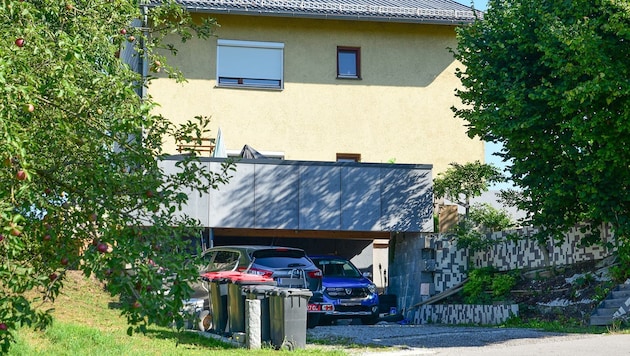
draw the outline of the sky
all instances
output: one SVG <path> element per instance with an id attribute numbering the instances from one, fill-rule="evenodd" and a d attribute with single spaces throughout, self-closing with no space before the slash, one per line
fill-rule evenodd
<path id="1" fill-rule="evenodd" d="M 467 6 L 471 6 L 471 3 L 475 3 L 474 4 L 475 9 L 480 10 L 486 10 L 487 6 L 487 0 L 454 0 L 459 3 Z"/>

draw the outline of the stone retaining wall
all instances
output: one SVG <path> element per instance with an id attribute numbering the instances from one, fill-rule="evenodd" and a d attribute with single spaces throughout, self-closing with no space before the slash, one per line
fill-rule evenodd
<path id="1" fill-rule="evenodd" d="M 566 238 L 556 245 L 552 240 L 542 247 L 532 236 L 538 230 L 534 228 L 526 228 L 493 234 L 489 237 L 498 242 L 489 251 L 470 254 L 468 250 L 458 249 L 455 240 L 447 234 L 400 233 L 393 235 L 390 241 L 390 249 L 394 249 L 389 266 L 389 284 L 388 293 L 398 295 L 399 310 L 411 312 L 421 302 L 432 296 L 448 290 L 462 283 L 467 277 L 469 263 L 476 268 L 491 266 L 501 271 L 516 269 L 526 270 L 551 266 L 569 265 L 577 262 L 602 259 L 610 255 L 612 251 L 606 249 L 600 245 L 587 247 L 581 246 L 580 242 L 585 233 L 581 232 L 579 227 L 575 227 L 566 234 Z M 603 228 L 599 239 L 605 242 L 613 242 L 613 237 L 609 228 Z M 456 315 L 459 313 L 450 313 L 447 315 Z"/>
<path id="2" fill-rule="evenodd" d="M 514 304 L 500 305 L 471 305 L 457 304 L 441 305 L 438 304 L 434 305 L 422 305 L 413 315 L 412 320 L 414 324 L 426 324 L 430 323 L 443 324 L 464 324 L 487 325 L 497 325 L 503 323 L 513 316 L 518 316 L 518 305 Z"/>

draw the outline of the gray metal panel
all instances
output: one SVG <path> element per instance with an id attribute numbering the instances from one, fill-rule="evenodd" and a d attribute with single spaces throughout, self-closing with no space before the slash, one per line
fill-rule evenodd
<path id="1" fill-rule="evenodd" d="M 255 228 L 262 228 L 289 229 L 298 229 L 298 186 L 299 174 L 297 166 L 264 165 L 255 165 Z M 242 166 L 238 164 L 237 171 Z"/>
<path id="2" fill-rule="evenodd" d="M 203 226 L 208 226 L 210 222 L 209 220 L 208 213 L 210 211 L 209 200 L 209 193 L 204 193 L 200 196 L 199 192 L 188 189 L 181 191 L 189 196 L 187 204 L 182 205 L 182 209 L 179 215 L 183 215 L 185 214 L 193 218 L 198 219 Z M 166 161 L 161 161 L 160 164 L 166 174 L 174 174 L 179 172 L 182 170 L 174 165 L 178 161 L 168 160 Z M 211 162 L 202 162 L 198 165 L 210 169 Z M 204 179 L 203 184 L 208 183 Z"/>
<path id="3" fill-rule="evenodd" d="M 341 226 L 340 207 L 341 207 L 340 198 L 341 194 L 340 167 L 336 166 L 305 165 L 300 167 L 300 181 L 299 198 L 300 202 L 299 215 L 299 228 L 305 230 L 340 230 Z"/>
<path id="4" fill-rule="evenodd" d="M 382 180 L 381 192 L 382 208 L 381 212 L 382 218 L 382 231 L 433 231 L 433 220 L 432 216 L 433 208 L 432 179 L 430 170 L 414 169 L 409 170 L 392 168 L 383 168 L 381 172 Z"/>
<path id="5" fill-rule="evenodd" d="M 238 164 L 236 172 L 233 172 L 228 184 L 219 185 L 219 189 L 210 191 L 209 212 L 209 227 L 253 227 L 255 222 L 254 206 L 255 198 L 254 194 L 255 190 L 255 166 L 248 164 Z M 221 162 L 211 162 L 210 169 L 214 172 L 221 172 Z"/>
<path id="6" fill-rule="evenodd" d="M 380 185 L 381 185 L 380 172 L 380 168 L 356 167 L 343 167 L 341 170 L 341 230 L 362 231 L 377 231 L 381 230 L 380 212 L 381 208 Z"/>

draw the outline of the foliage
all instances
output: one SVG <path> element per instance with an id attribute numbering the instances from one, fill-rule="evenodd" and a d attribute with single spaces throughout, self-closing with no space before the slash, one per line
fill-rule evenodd
<path id="1" fill-rule="evenodd" d="M 611 224 L 618 239 L 627 239 L 630 231 L 630 144 L 627 138 L 630 133 L 630 47 L 630 2 L 623 0 L 584 0 L 574 1 L 546 0 L 537 2 L 518 0 L 490 0 L 484 19 L 458 29 L 458 45 L 453 54 L 465 67 L 457 72 L 463 86 L 457 93 L 464 106 L 454 109 L 455 115 L 467 122 L 469 136 L 501 144 L 504 148 L 498 155 L 511 163 L 508 168 L 512 179 L 522 190 L 518 208 L 528 212 L 532 225 L 542 227 L 540 239 L 545 240 L 550 236 L 562 240 L 562 233 L 579 223 L 589 224 L 593 232 L 584 242 L 593 243 L 599 239 L 598 227 L 605 223 Z"/>
<path id="2" fill-rule="evenodd" d="M 489 249 L 498 242 L 489 236 L 493 232 L 500 231 L 508 229 L 514 226 L 512 219 L 506 211 L 497 209 L 486 203 L 478 203 L 472 205 L 468 218 L 464 218 L 454 228 L 454 232 L 458 248 L 471 250 L 469 252 L 484 251 Z"/>
<path id="3" fill-rule="evenodd" d="M 463 288 L 464 301 L 469 304 L 489 304 L 494 301 L 504 300 L 509 294 L 512 289 L 516 284 L 516 277 L 509 273 L 503 273 L 497 272 L 493 267 L 485 267 L 471 270 L 468 275 L 468 279 Z"/>
<path id="4" fill-rule="evenodd" d="M 617 255 L 617 259 L 616 264 L 610 267 L 610 272 L 613 279 L 621 284 L 630 278 L 630 242 L 624 239 L 618 246 Z"/>
<path id="5" fill-rule="evenodd" d="M 489 185 L 505 181 L 505 178 L 497 167 L 490 164 L 483 164 L 478 161 L 463 164 L 455 163 L 450 163 L 451 167 L 444 172 L 440 173 L 433 181 L 434 187 L 434 193 L 437 198 L 446 198 L 465 208 L 467 217 L 470 209 L 470 199 L 478 196 L 482 193 L 488 190 Z"/>
<path id="6" fill-rule="evenodd" d="M 179 172 L 168 176 L 158 163 L 164 156 L 162 143 L 176 136 L 195 140 L 207 130 L 208 118 L 199 117 L 180 128 L 173 126 L 167 118 L 151 114 L 155 103 L 138 95 L 151 79 L 133 70 L 144 66 L 126 64 L 143 62 L 173 78 L 183 80 L 178 71 L 168 66 L 157 50 L 173 47 L 163 41 L 164 34 L 177 33 L 185 40 L 195 33 L 206 39 L 213 23 L 194 24 L 188 13 L 172 2 L 146 10 L 146 19 L 157 26 L 152 30 L 140 21 L 144 17 L 137 1 L 108 1 L 80 0 L 65 2 L 45 0 L 14 1 L 0 3 L 0 31 L 3 43 L 0 47 L 0 213 L 0 343 L 3 352 L 8 349 L 18 327 L 27 325 L 41 330 L 51 322 L 50 314 L 32 304 L 55 300 L 64 286 L 67 268 L 77 268 L 104 281 L 112 294 L 125 293 L 134 297 L 121 308 L 130 325 L 128 332 L 145 330 L 149 324 L 182 326 L 183 321 L 178 312 L 190 293 L 189 283 L 197 274 L 193 266 L 184 264 L 190 244 L 183 238 L 199 236 L 199 222 L 178 212 L 189 197 L 182 191 L 205 192 L 228 180 L 229 163 L 220 174 L 207 173 L 198 163 L 197 157 L 191 155 L 178 164 Z M 27 297 L 29 291 L 37 291 L 34 297 Z"/>

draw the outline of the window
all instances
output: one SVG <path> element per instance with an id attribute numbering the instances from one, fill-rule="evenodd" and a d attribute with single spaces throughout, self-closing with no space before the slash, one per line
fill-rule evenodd
<path id="1" fill-rule="evenodd" d="M 339 162 L 360 162 L 361 160 L 361 155 L 356 153 L 337 153 L 336 156 L 336 161 Z"/>
<path id="2" fill-rule="evenodd" d="M 273 42 L 261 42 L 219 39 L 217 49 L 217 85 L 225 87 L 240 87 L 271 88 L 282 89 L 284 84 L 283 77 L 283 56 L 284 44 Z"/>
<path id="3" fill-rule="evenodd" d="M 360 66 L 360 48 L 356 47 L 337 47 L 337 78 L 361 79 Z"/>

